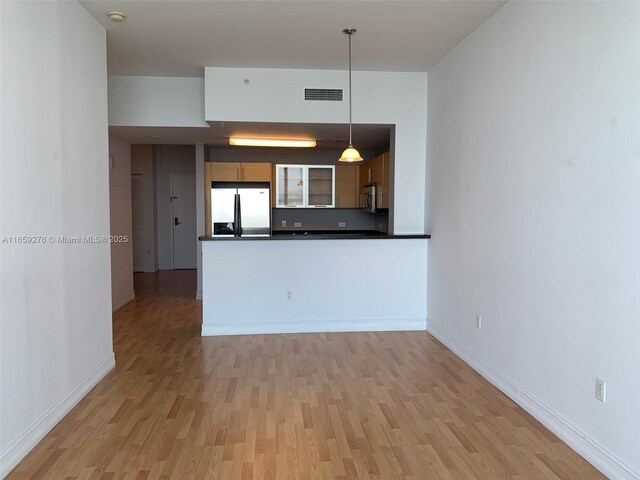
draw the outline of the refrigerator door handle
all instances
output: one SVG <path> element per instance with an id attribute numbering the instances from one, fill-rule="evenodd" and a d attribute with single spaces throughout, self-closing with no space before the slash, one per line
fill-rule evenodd
<path id="1" fill-rule="evenodd" d="M 234 200 L 234 236 L 238 237 L 242 235 L 241 216 L 241 209 L 240 194 L 236 192 Z"/>

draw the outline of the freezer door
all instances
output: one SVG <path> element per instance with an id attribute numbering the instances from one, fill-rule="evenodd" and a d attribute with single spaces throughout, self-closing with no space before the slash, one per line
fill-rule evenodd
<path id="1" fill-rule="evenodd" d="M 212 188 L 211 191 L 212 230 L 213 236 L 234 236 L 234 202 L 237 189 L 233 188 Z"/>
<path id="2" fill-rule="evenodd" d="M 268 188 L 240 188 L 238 191 L 240 195 L 241 227 L 241 236 L 270 236 L 270 193 Z"/>

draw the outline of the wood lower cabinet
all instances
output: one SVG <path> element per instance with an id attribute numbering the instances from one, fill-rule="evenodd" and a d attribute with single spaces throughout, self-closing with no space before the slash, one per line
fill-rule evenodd
<path id="1" fill-rule="evenodd" d="M 359 197 L 358 182 L 358 167 L 350 165 L 351 166 L 337 166 L 335 170 L 336 179 L 335 183 L 336 201 L 336 208 L 358 208 L 359 204 L 358 197 Z"/>

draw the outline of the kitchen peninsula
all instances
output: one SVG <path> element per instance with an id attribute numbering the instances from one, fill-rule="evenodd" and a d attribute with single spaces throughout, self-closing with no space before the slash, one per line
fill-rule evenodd
<path id="1" fill-rule="evenodd" d="M 373 232 L 331 233 L 288 234 L 265 237 L 201 237 L 203 257 L 203 316 L 202 335 L 222 335 L 268 333 L 407 330 L 426 330 L 427 235 L 389 235 Z"/>
<path id="2" fill-rule="evenodd" d="M 275 150 L 270 151 L 213 149 L 210 157 L 224 160 L 205 164 L 206 235 L 199 237 L 202 245 L 202 281 L 203 313 L 202 335 L 315 332 L 405 330 L 426 330 L 427 247 L 429 234 L 397 235 L 389 234 L 393 213 L 393 188 L 390 183 L 392 156 L 388 150 L 366 152 L 366 161 L 358 165 L 337 164 L 338 152 L 294 153 Z M 264 159 L 278 159 L 268 163 Z"/>

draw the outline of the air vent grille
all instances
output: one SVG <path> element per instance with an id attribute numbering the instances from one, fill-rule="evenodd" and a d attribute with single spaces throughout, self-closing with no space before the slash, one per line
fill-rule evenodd
<path id="1" fill-rule="evenodd" d="M 325 89 L 309 88 L 305 88 L 305 100 L 310 101 L 343 101 L 343 89 Z"/>

